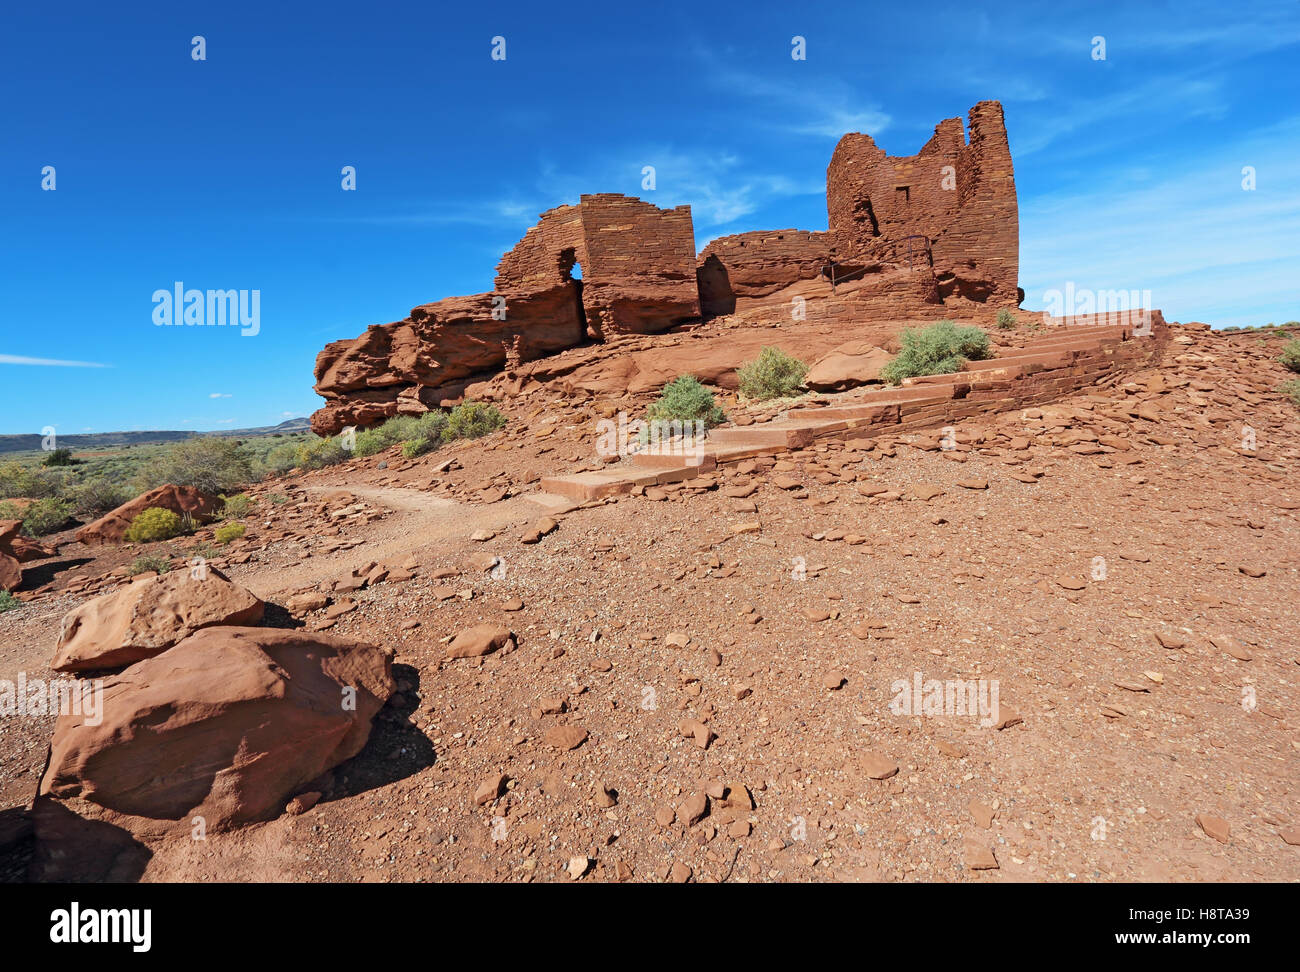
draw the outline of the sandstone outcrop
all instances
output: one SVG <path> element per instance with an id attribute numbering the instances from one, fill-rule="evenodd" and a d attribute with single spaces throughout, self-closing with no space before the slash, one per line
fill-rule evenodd
<path id="1" fill-rule="evenodd" d="M 322 436 L 451 403 L 502 373 L 511 376 L 527 362 L 623 335 L 655 334 L 696 319 L 735 314 L 757 323 L 804 322 L 846 326 L 908 318 L 937 319 L 950 304 L 1018 306 L 1018 219 L 1014 175 L 1000 103 L 986 100 L 970 109 L 968 134 L 960 118 L 946 119 L 916 156 L 888 157 L 867 134 L 848 133 L 840 140 L 827 169 L 828 230 L 758 231 L 715 239 L 696 257 L 690 207 L 663 210 L 638 199 L 614 194 L 583 195 L 579 203 L 550 209 L 499 262 L 494 292 L 442 300 L 415 308 L 405 320 L 370 327 L 359 338 L 332 342 L 317 356 L 315 390 L 326 402 L 312 417 L 312 429 Z"/>
<path id="2" fill-rule="evenodd" d="M 210 831 L 277 815 L 289 797 L 321 774 L 361 751 L 370 735 L 372 720 L 395 689 L 389 654 L 377 647 L 323 634 L 269 628 L 215 627 L 197 632 L 156 657 L 141 661 L 105 681 L 99 724 L 81 714 L 63 714 L 56 722 L 48 766 L 39 793 L 63 800 L 83 800 L 120 815 L 157 821 L 187 821 L 201 815 Z"/>
<path id="3" fill-rule="evenodd" d="M 21 584 L 22 574 L 19 558 L 15 555 L 14 546 L 22 526 L 22 520 L 0 520 L 0 590 L 9 591 L 15 590 Z"/>
<path id="4" fill-rule="evenodd" d="M 88 545 L 121 544 L 133 519 L 148 508 L 164 508 L 181 515 L 188 514 L 197 522 L 204 522 L 214 517 L 220 506 L 220 498 L 194 487 L 166 484 L 140 495 L 78 530 L 75 535 L 77 540 Z"/>
<path id="5" fill-rule="evenodd" d="M 882 368 L 893 356 L 891 352 L 865 341 L 856 341 L 839 346 L 815 362 L 805 377 L 805 386 L 816 391 L 838 391 L 877 381 Z"/>
<path id="6" fill-rule="evenodd" d="M 51 669 L 62 672 L 76 672 L 121 667 L 159 654 L 200 629 L 220 625 L 254 625 L 261 622 L 265 605 L 255 595 L 229 580 L 216 568 L 206 567 L 196 571 L 180 570 L 141 579 L 80 605 L 63 618 Z"/>

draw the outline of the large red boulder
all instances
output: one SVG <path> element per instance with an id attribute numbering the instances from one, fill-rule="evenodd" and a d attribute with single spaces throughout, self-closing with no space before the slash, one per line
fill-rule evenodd
<path id="1" fill-rule="evenodd" d="M 880 370 L 894 357 L 889 352 L 866 341 L 854 341 L 839 346 L 816 361 L 809 370 L 805 378 L 806 387 L 816 391 L 839 391 L 880 380 Z"/>
<path id="2" fill-rule="evenodd" d="M 395 689 L 390 655 L 380 647 L 319 633 L 254 627 L 214 627 L 201 630 L 160 655 L 135 664 L 104 682 L 102 702 L 95 713 L 63 714 L 57 721 L 40 793 L 62 800 L 83 800 L 144 825 L 151 821 L 191 821 L 201 816 L 210 831 L 278 815 L 286 800 L 315 778 L 361 751 L 368 739 L 372 721 Z"/>
<path id="3" fill-rule="evenodd" d="M 22 578 L 22 569 L 13 549 L 22 525 L 22 520 L 0 520 L 0 590 L 11 591 L 20 586 Z"/>
<path id="4" fill-rule="evenodd" d="M 65 673 L 121 667 L 159 654 L 200 629 L 220 625 L 253 625 L 261 622 L 265 604 L 248 590 L 228 580 L 220 571 L 207 566 L 143 578 L 82 604 L 64 616 L 51 669 Z"/>
<path id="5" fill-rule="evenodd" d="M 77 540 L 88 545 L 121 544 L 133 519 L 148 508 L 164 508 L 181 515 L 188 513 L 197 523 L 213 519 L 221 503 L 219 497 L 194 487 L 166 484 L 144 493 L 78 530 L 75 535 Z"/>

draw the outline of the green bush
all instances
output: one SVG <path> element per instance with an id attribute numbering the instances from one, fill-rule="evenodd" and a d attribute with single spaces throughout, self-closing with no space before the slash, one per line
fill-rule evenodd
<path id="1" fill-rule="evenodd" d="M 72 514 L 72 505 L 66 500 L 52 497 L 48 497 L 32 502 L 23 509 L 14 503 L 0 503 L 0 519 L 18 519 L 23 521 L 22 533 L 30 537 L 40 537 L 63 529 L 68 523 Z"/>
<path id="2" fill-rule="evenodd" d="M 1300 372 L 1300 339 L 1293 339 L 1286 344 L 1278 360 L 1289 370 L 1296 372 Z"/>
<path id="3" fill-rule="evenodd" d="M 61 495 L 65 480 L 62 475 L 49 470 L 28 466 L 15 460 L 0 463 L 0 499 L 15 498 L 31 498 L 36 499 Z"/>
<path id="4" fill-rule="evenodd" d="M 217 543 L 221 544 L 225 544 L 244 535 L 245 531 L 244 523 L 232 522 L 224 524 L 216 529 L 214 533 L 214 538 Z"/>
<path id="5" fill-rule="evenodd" d="M 170 558 L 160 555 L 141 555 L 133 560 L 129 568 L 129 574 L 133 576 L 151 571 L 160 574 L 164 574 L 171 570 Z"/>
<path id="6" fill-rule="evenodd" d="M 253 479 L 252 466 L 247 456 L 240 451 L 240 444 L 234 439 L 208 436 L 182 440 L 171 445 L 156 462 L 152 463 L 143 477 L 145 486 L 150 488 L 167 483 L 195 487 L 214 494 L 226 492 L 246 484 Z"/>
<path id="7" fill-rule="evenodd" d="M 240 519 L 248 515 L 253 505 L 252 499 L 246 493 L 241 493 L 231 496 L 221 495 L 222 505 L 218 515 L 222 519 Z"/>
<path id="8" fill-rule="evenodd" d="M 144 510 L 133 519 L 125 534 L 125 539 L 130 542 L 154 542 L 175 538 L 181 531 L 182 518 L 171 510 L 155 507 Z"/>
<path id="9" fill-rule="evenodd" d="M 300 447 L 298 443 L 289 442 L 276 445 L 261 458 L 254 462 L 253 467 L 256 478 L 261 479 L 284 475 L 297 466 Z"/>
<path id="10" fill-rule="evenodd" d="M 1004 308 L 997 311 L 996 324 L 1000 329 L 1007 330 L 1014 328 L 1016 325 L 1016 316 L 1009 310 Z"/>
<path id="11" fill-rule="evenodd" d="M 77 483 L 70 491 L 70 499 L 76 513 L 83 515 L 97 515 L 108 512 L 127 502 L 135 496 L 135 492 L 122 482 L 116 481 L 106 476 L 94 476 Z"/>
<path id="12" fill-rule="evenodd" d="M 763 347 L 757 359 L 738 368 L 739 390 L 747 398 L 757 400 L 790 397 L 796 394 L 809 368 L 800 360 L 775 347 Z"/>
<path id="13" fill-rule="evenodd" d="M 409 440 L 403 443 L 401 449 L 402 456 L 407 459 L 413 459 L 429 451 L 433 448 L 433 443 L 426 439 L 421 438 Z"/>
<path id="14" fill-rule="evenodd" d="M 727 419 L 723 411 L 717 404 L 713 395 L 694 376 L 684 375 L 665 385 L 661 397 L 649 406 L 646 416 L 649 421 L 689 421 L 702 420 L 707 428 L 721 423 Z"/>
<path id="15" fill-rule="evenodd" d="M 0 590 L 0 613 L 2 613 L 19 608 L 23 603 L 11 595 L 8 591 Z"/>
<path id="16" fill-rule="evenodd" d="M 1293 379 L 1280 386 L 1279 391 L 1288 397 L 1293 404 L 1300 410 L 1300 379 Z"/>
<path id="17" fill-rule="evenodd" d="M 922 329 L 907 329 L 901 334 L 902 351 L 881 369 L 881 379 L 895 386 L 908 377 L 953 373 L 959 371 L 965 360 L 982 360 L 989 357 L 989 343 L 987 334 L 978 327 L 960 327 L 950 320 L 943 320 Z"/>
<path id="18" fill-rule="evenodd" d="M 486 435 L 506 425 L 506 418 L 496 407 L 490 404 L 471 401 L 466 401 L 452 409 L 447 418 L 446 426 L 441 434 L 444 441 L 451 441 L 457 439 L 475 439 Z"/>
<path id="19" fill-rule="evenodd" d="M 289 497 L 284 494 L 276 493 L 274 494 L 270 494 L 267 498 L 273 505 L 278 506 L 283 505 L 289 501 Z"/>
<path id="20" fill-rule="evenodd" d="M 304 470 L 319 469 L 351 459 L 353 454 L 344 448 L 342 442 L 336 438 L 318 438 L 301 445 L 297 448 L 294 465 Z"/>
<path id="21" fill-rule="evenodd" d="M 72 455 L 72 450 L 68 448 L 56 448 L 50 452 L 48 456 L 42 461 L 42 465 L 46 467 L 71 466 L 74 462 Z"/>

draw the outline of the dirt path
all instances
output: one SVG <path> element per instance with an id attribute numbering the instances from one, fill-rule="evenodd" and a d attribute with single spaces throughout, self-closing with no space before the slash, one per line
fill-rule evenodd
<path id="1" fill-rule="evenodd" d="M 575 505 L 570 499 L 543 492 L 521 494 L 491 505 L 465 504 L 417 489 L 340 484 L 308 487 L 310 493 L 324 493 L 343 490 L 372 505 L 392 510 L 396 514 L 358 530 L 350 536 L 365 542 L 349 551 L 306 557 L 300 561 L 281 564 L 261 563 L 231 570 L 230 576 L 264 599 L 288 590 L 313 585 L 342 575 L 354 567 L 371 562 L 398 564 L 412 554 L 455 538 L 463 538 L 480 529 L 501 531 L 547 515 L 565 512 Z"/>

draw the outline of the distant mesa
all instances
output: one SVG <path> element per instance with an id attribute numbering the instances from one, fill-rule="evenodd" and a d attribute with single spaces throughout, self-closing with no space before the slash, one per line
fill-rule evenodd
<path id="1" fill-rule="evenodd" d="M 398 414 L 417 415 L 463 396 L 470 387 L 527 362 L 587 343 L 612 341 L 623 335 L 660 333 L 680 325 L 733 314 L 757 321 L 789 318 L 793 298 L 805 298 L 807 320 L 840 323 L 953 314 L 952 306 L 1018 306 L 1018 211 L 1013 169 L 1001 103 L 985 100 L 971 108 L 967 127 L 960 118 L 946 119 L 914 157 L 888 157 L 867 134 L 849 133 L 839 141 L 827 170 L 828 231 L 782 230 L 752 232 L 713 240 L 697 257 L 689 205 L 667 210 L 619 193 L 582 195 L 578 204 L 549 209 L 498 264 L 494 291 L 421 305 L 400 321 L 368 327 L 359 338 L 331 342 L 316 356 L 315 390 L 327 403 L 310 417 L 313 431 L 330 436 L 349 426 L 367 426 Z"/>
<path id="2" fill-rule="evenodd" d="M 114 432 L 59 435 L 57 441 L 59 446 L 83 451 L 101 449 L 121 448 L 130 445 L 143 445 L 178 441 L 196 436 L 245 437 L 303 432 L 309 429 L 309 420 L 304 417 L 296 417 L 272 426 L 257 427 L 199 433 L 191 430 L 120 431 Z M 39 434 L 0 434 L 0 454 L 41 450 L 44 437 Z"/>

